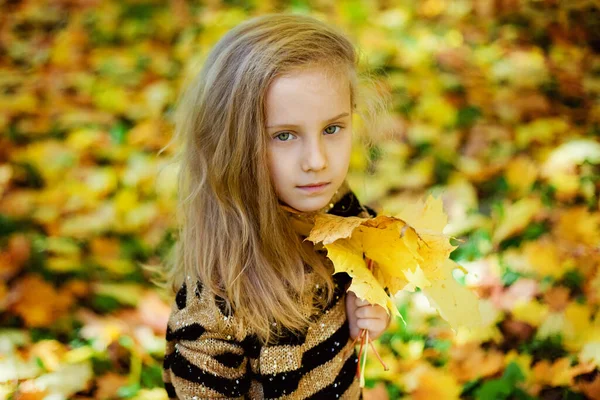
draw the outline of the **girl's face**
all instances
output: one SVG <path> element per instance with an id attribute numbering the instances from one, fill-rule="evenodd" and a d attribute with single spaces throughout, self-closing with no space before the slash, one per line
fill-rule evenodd
<path id="1" fill-rule="evenodd" d="M 281 201 L 294 208 L 305 212 L 316 211 L 326 206 L 345 179 L 349 164 L 352 140 L 352 114 L 349 82 L 344 73 L 334 76 L 318 69 L 310 69 L 279 77 L 275 79 L 267 91 L 266 102 L 267 132 L 269 136 L 268 152 L 270 173 L 278 196 Z"/>

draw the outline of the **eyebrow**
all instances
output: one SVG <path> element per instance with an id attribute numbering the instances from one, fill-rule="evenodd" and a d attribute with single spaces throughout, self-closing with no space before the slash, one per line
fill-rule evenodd
<path id="1" fill-rule="evenodd" d="M 349 112 L 345 112 L 338 115 L 324 122 L 327 124 L 344 117 L 349 116 Z M 297 127 L 297 125 L 291 124 L 278 124 L 280 125 L 267 126 L 268 129 L 277 128 Z"/>

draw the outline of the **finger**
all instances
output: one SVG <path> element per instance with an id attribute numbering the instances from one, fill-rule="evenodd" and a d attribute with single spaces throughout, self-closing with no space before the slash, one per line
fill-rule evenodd
<path id="1" fill-rule="evenodd" d="M 360 328 L 355 324 L 354 324 L 350 326 L 350 336 L 352 339 L 353 340 L 357 338 L 359 336 L 360 332 Z"/>
<path id="2" fill-rule="evenodd" d="M 366 306 L 358 307 L 355 311 L 355 316 L 358 318 L 387 318 L 388 315 L 386 310 L 382 307 L 377 305 L 375 306 Z"/>
<path id="3" fill-rule="evenodd" d="M 367 305 L 371 304 L 368 301 L 360 299 L 359 297 L 356 297 L 355 304 L 359 307 Z"/>
<path id="4" fill-rule="evenodd" d="M 372 318 L 362 318 L 357 320 L 357 327 L 361 329 L 367 329 L 374 332 L 379 332 L 385 329 L 386 323 L 386 321 L 384 320 Z"/>

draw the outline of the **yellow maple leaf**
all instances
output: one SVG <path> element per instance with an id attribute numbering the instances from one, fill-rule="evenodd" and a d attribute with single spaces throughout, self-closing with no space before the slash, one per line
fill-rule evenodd
<path id="1" fill-rule="evenodd" d="M 441 233 L 447 223 L 447 217 L 443 210 L 442 201 L 429 196 L 426 202 L 416 202 L 405 207 L 397 217 L 381 215 L 374 218 L 343 217 L 327 214 L 316 214 L 314 226 L 306 240 L 316 243 L 322 243 L 334 265 L 335 272 L 347 272 L 352 278 L 352 284 L 348 290 L 355 292 L 358 297 L 371 303 L 380 305 L 395 316 L 400 316 L 393 300 L 394 296 L 402 290 L 413 291 L 418 287 L 424 292 L 443 318 L 447 320 L 454 329 L 463 326 L 471 327 L 479 325 L 481 320 L 477 297 L 453 278 L 452 271 L 459 266 L 447 259 L 455 247 L 450 244 L 449 237 Z"/>

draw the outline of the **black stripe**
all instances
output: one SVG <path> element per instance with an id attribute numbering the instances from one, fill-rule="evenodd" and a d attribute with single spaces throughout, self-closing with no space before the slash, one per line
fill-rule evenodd
<path id="1" fill-rule="evenodd" d="M 253 335 L 247 335 L 241 343 L 245 353 L 249 358 L 255 359 L 259 357 L 260 353 L 262 347 L 258 338 L 256 335 L 252 334 Z"/>
<path id="2" fill-rule="evenodd" d="M 295 392 L 302 377 L 306 372 L 303 367 L 292 371 L 275 374 L 261 374 L 254 377 L 263 385 L 263 394 L 265 398 L 277 398 L 283 395 Z"/>
<path id="3" fill-rule="evenodd" d="M 339 216 L 346 217 L 353 216 L 357 216 L 363 209 L 358 199 L 354 193 L 350 191 L 343 196 L 339 201 L 335 203 L 334 207 L 327 211 L 327 213 Z"/>
<path id="4" fill-rule="evenodd" d="M 277 341 L 276 345 L 281 345 L 300 346 L 305 342 L 306 338 L 307 330 L 304 331 L 297 334 L 293 334 L 290 330 L 284 330 L 281 337 Z"/>
<path id="5" fill-rule="evenodd" d="M 346 285 L 350 282 L 351 278 L 346 272 L 340 272 L 336 273 L 332 276 L 335 284 L 334 288 L 333 299 L 325 308 L 322 315 L 324 315 L 326 311 L 331 310 L 337 303 L 340 297 L 344 295 L 346 289 Z"/>
<path id="6" fill-rule="evenodd" d="M 324 400 L 340 398 L 352 384 L 355 377 L 358 360 L 355 352 L 352 356 L 347 359 L 339 373 L 335 379 L 334 382 L 308 398 L 312 400 Z"/>
<path id="7" fill-rule="evenodd" d="M 228 367 L 234 368 L 238 368 L 244 360 L 244 354 L 236 354 L 231 352 L 227 352 L 218 355 L 213 358 L 218 361 L 218 362 Z"/>
<path id="8" fill-rule="evenodd" d="M 216 306 L 217 306 L 221 313 L 221 314 L 225 316 L 228 315 L 227 308 L 227 301 L 222 297 L 218 295 L 215 295 L 214 297 Z"/>
<path id="9" fill-rule="evenodd" d="M 302 377 L 312 370 L 326 363 L 334 358 L 344 347 L 349 339 L 349 328 L 347 319 L 329 338 L 310 349 L 303 354 L 301 367 L 293 371 L 274 374 L 261 374 L 257 378 L 263 385 L 264 396 L 268 398 L 279 397 L 285 394 L 284 391 L 288 393 L 295 391 Z M 316 329 L 321 328 L 317 325 Z"/>
<path id="10" fill-rule="evenodd" d="M 201 297 L 201 293 L 203 289 L 203 287 L 202 283 L 198 280 L 196 283 L 196 287 L 194 293 L 195 291 L 195 296 L 199 298 Z"/>
<path id="11" fill-rule="evenodd" d="M 170 327 L 167 327 L 166 339 L 167 341 L 178 340 L 197 340 L 205 331 L 204 327 L 197 323 L 192 323 L 192 324 L 185 326 L 174 331 L 171 330 Z"/>
<path id="12" fill-rule="evenodd" d="M 307 372 L 332 359 L 339 353 L 349 340 L 349 325 L 347 319 L 331 336 L 330 336 L 325 340 L 314 347 L 308 350 L 303 354 L 302 363 Z M 321 328 L 317 326 L 317 329 Z"/>
<path id="13" fill-rule="evenodd" d="M 250 384 L 250 374 L 246 373 L 242 377 L 235 379 L 230 379 L 215 375 L 198 367 L 190 362 L 176 350 L 171 355 L 171 371 L 177 376 L 192 382 L 201 384 L 224 395 L 234 397 L 239 397 L 248 392 Z"/>
<path id="14" fill-rule="evenodd" d="M 371 217 L 375 217 L 377 216 L 377 212 L 375 210 L 368 206 L 364 205 L 364 207 L 370 215 Z"/>
<path id="15" fill-rule="evenodd" d="M 174 386 L 170 383 L 166 382 L 165 381 L 164 386 L 169 398 L 177 398 L 177 395 Z"/>
<path id="16" fill-rule="evenodd" d="M 187 295 L 187 288 L 185 282 L 178 291 L 175 299 L 177 306 L 179 310 L 183 309 L 186 305 Z"/>
<path id="17" fill-rule="evenodd" d="M 170 358 L 170 354 L 165 354 L 164 358 L 163 359 L 163 370 L 167 370 L 170 369 L 170 365 L 171 363 Z"/>

